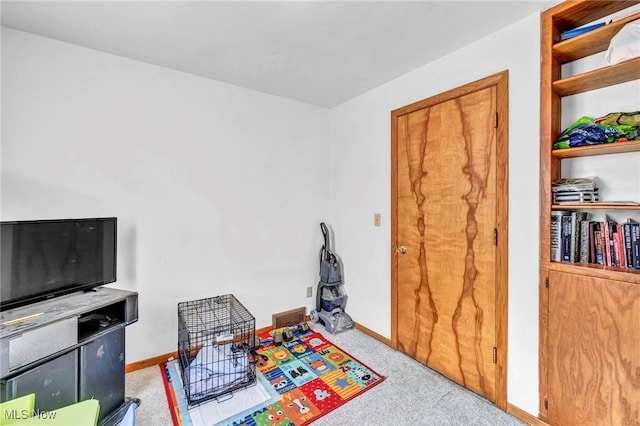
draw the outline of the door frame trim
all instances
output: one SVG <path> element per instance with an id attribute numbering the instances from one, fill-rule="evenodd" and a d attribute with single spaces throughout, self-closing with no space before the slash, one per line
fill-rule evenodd
<path id="1" fill-rule="evenodd" d="M 398 349 L 398 301 L 397 266 L 398 256 L 395 250 L 398 246 L 397 175 L 397 121 L 400 116 L 474 92 L 491 87 L 496 87 L 497 126 L 496 131 L 496 196 L 497 200 L 496 211 L 497 244 L 496 251 L 496 330 L 497 357 L 496 362 L 496 399 L 494 403 L 503 410 L 507 410 L 507 357 L 508 315 L 508 69 L 481 79 L 391 111 L 391 310 L 391 344 L 394 349 Z"/>

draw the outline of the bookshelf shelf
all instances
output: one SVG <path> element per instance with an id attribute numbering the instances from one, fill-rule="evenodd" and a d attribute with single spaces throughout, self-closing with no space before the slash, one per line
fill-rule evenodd
<path id="1" fill-rule="evenodd" d="M 579 204 L 563 204 L 559 205 L 557 204 L 551 205 L 551 210 L 635 210 L 640 211 L 640 203 L 581 203 Z"/>
<path id="2" fill-rule="evenodd" d="M 566 4 L 561 7 L 556 8 L 551 12 L 554 26 L 561 32 L 579 27 L 628 8 L 640 2 L 636 0 L 615 1 L 591 0 L 580 0 L 573 3 L 581 3 L 575 6 L 573 5 L 567 6 Z"/>
<path id="3" fill-rule="evenodd" d="M 623 153 L 640 152 L 640 140 L 634 141 L 620 142 L 605 144 L 553 150 L 551 153 L 552 156 L 559 159 L 591 156 Z"/>
<path id="4" fill-rule="evenodd" d="M 619 281 L 624 281 L 636 285 L 640 285 L 640 270 L 626 269 L 615 267 L 605 266 L 586 263 L 552 262 L 551 262 L 548 269 L 571 274 L 585 274 L 585 269 L 589 269 L 589 274 L 595 277 Z"/>
<path id="5" fill-rule="evenodd" d="M 557 80 L 552 83 L 553 91 L 560 96 L 568 96 L 586 92 L 638 79 L 640 76 L 640 58 L 636 58 L 618 64 L 597 69 L 562 79 Z"/>

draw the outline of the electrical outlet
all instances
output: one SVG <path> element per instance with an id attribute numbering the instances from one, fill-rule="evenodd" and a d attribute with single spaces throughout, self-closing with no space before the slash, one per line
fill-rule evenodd
<path id="1" fill-rule="evenodd" d="M 313 292 L 313 288 L 314 287 L 310 286 L 306 288 L 306 297 L 308 298 L 312 297 Z"/>
<path id="2" fill-rule="evenodd" d="M 377 227 L 381 226 L 381 214 L 379 213 L 375 213 L 374 216 L 374 226 L 378 226 Z"/>

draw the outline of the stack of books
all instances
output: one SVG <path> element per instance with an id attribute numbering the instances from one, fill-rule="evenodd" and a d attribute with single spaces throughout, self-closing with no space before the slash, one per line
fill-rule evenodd
<path id="1" fill-rule="evenodd" d="M 598 192 L 594 178 L 562 178 L 552 183 L 552 204 L 594 203 L 599 201 Z"/>

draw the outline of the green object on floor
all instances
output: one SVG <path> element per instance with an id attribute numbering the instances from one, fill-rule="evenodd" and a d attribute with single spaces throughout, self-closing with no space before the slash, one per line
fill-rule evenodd
<path id="1" fill-rule="evenodd" d="M 0 403 L 0 425 L 23 426 L 38 425 L 67 426 L 94 426 L 97 424 L 100 407 L 98 401 L 93 399 L 83 401 L 51 411 L 37 410 L 34 409 L 35 401 L 35 394 L 31 394 L 8 401 Z"/>
<path id="2" fill-rule="evenodd" d="M 19 421 L 25 417 L 29 417 L 34 413 L 35 394 L 30 394 L 12 400 L 0 403 L 0 425 L 7 425 Z"/>

